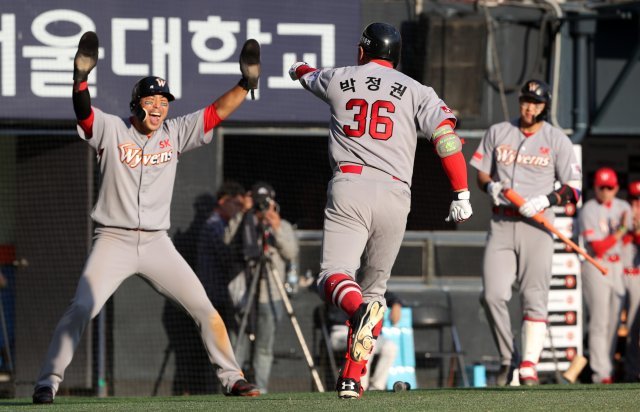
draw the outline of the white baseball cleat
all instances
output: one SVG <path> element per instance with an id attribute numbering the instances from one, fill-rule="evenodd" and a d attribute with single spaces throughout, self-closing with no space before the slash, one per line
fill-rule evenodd
<path id="1" fill-rule="evenodd" d="M 539 380 L 535 366 L 532 362 L 522 362 L 519 368 L 519 379 L 521 384 L 528 386 L 534 386 L 539 384 Z"/>
<path id="2" fill-rule="evenodd" d="M 372 301 L 367 304 L 363 303 L 354 314 L 350 320 L 352 335 L 350 351 L 350 356 L 353 361 L 358 362 L 368 359 L 369 354 L 372 352 L 375 342 L 373 335 L 373 329 L 383 318 L 385 309 L 381 302 L 377 301 Z"/>

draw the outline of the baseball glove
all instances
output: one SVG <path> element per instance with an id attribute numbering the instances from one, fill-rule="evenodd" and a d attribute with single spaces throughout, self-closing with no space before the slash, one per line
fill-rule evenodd
<path id="1" fill-rule="evenodd" d="M 260 44 L 254 39 L 250 39 L 245 42 L 241 51 L 239 60 L 242 77 L 240 84 L 246 90 L 251 90 L 252 100 L 254 97 L 253 90 L 257 88 L 261 69 L 260 58 Z"/>
<path id="2" fill-rule="evenodd" d="M 73 78 L 75 82 L 80 82 L 87 81 L 89 73 L 97 65 L 98 55 L 99 41 L 96 33 L 92 31 L 89 31 L 84 33 L 80 39 L 74 61 L 74 71 Z"/>

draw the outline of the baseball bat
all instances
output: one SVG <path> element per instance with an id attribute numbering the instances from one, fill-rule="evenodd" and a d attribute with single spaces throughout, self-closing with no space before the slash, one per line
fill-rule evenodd
<path id="1" fill-rule="evenodd" d="M 541 212 L 530 218 L 539 223 L 555 235 L 562 241 L 569 246 L 576 252 L 582 256 L 599 270 L 603 275 L 607 275 L 607 269 L 604 267 L 592 257 L 582 248 L 570 239 L 564 235 L 547 220 Z M 503 196 L 518 208 L 523 205 L 526 201 L 525 199 L 512 189 L 503 189 Z"/>
<path id="2" fill-rule="evenodd" d="M 569 367 L 561 376 L 570 383 L 575 383 L 577 380 L 581 372 L 587 364 L 587 360 L 584 356 L 576 354 L 571 363 Z"/>

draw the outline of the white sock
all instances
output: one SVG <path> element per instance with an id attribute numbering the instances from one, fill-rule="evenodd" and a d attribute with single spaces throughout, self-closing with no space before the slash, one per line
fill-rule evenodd
<path id="1" fill-rule="evenodd" d="M 545 342 L 547 326 L 546 322 L 525 320 L 522 327 L 522 333 L 523 353 L 522 362 L 532 362 L 533 364 L 537 364 Z"/>

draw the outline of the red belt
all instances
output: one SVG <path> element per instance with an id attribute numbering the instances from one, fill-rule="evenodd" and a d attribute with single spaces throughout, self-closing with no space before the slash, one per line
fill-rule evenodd
<path id="1" fill-rule="evenodd" d="M 342 173 L 346 173 L 361 174 L 363 169 L 363 165 L 343 165 L 339 166 L 340 170 Z"/>
<path id="2" fill-rule="evenodd" d="M 342 173 L 362 174 L 364 167 L 363 165 L 351 164 L 343 164 L 345 165 L 340 165 L 339 168 Z M 392 175 L 388 175 L 390 176 L 395 180 L 401 181 L 402 180 Z M 385 173 L 387 173 L 377 169 L 375 169 Z"/>
<path id="3" fill-rule="evenodd" d="M 512 207 L 502 206 L 495 206 L 492 208 L 492 212 L 497 215 L 509 217 L 522 217 L 518 210 Z"/>

